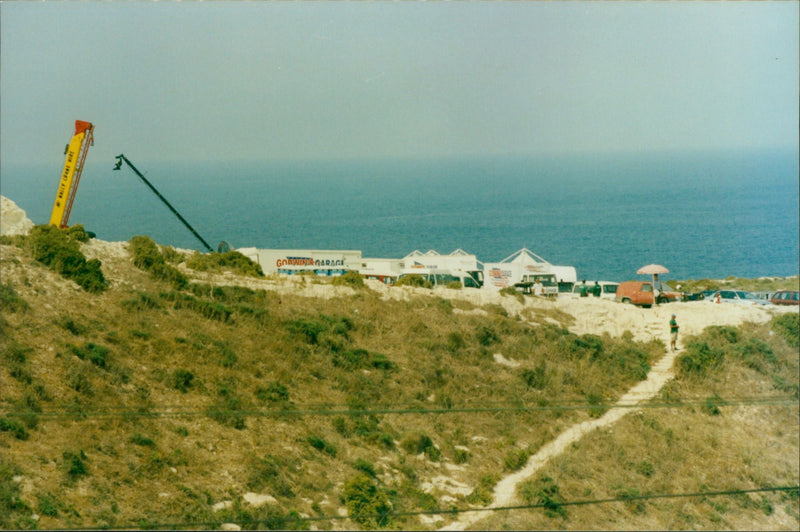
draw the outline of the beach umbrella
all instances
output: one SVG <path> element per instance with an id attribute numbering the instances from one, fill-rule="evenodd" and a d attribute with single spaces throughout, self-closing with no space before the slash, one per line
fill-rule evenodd
<path id="1" fill-rule="evenodd" d="M 665 273 L 669 273 L 669 270 L 665 267 L 661 265 L 655 264 L 649 264 L 637 270 L 637 274 L 648 274 L 655 275 Z"/>
<path id="2" fill-rule="evenodd" d="M 657 293 L 654 296 L 658 295 L 659 288 L 656 282 L 657 276 L 659 274 L 665 273 L 669 273 L 669 270 L 665 267 L 661 265 L 655 264 L 649 264 L 637 270 L 637 274 L 652 275 L 653 281 L 653 286 Z"/>

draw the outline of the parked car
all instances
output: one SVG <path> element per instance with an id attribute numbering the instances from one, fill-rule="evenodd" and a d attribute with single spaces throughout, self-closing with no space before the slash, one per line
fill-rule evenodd
<path id="1" fill-rule="evenodd" d="M 671 287 L 667 285 L 662 283 L 658 292 L 657 298 L 656 300 L 658 304 L 680 301 L 684 299 L 683 293 L 672 289 Z"/>
<path id="2" fill-rule="evenodd" d="M 601 293 L 600 297 L 606 299 L 615 299 L 617 288 L 619 283 L 607 281 L 597 281 L 597 282 L 601 288 Z M 572 297 L 580 297 L 581 287 L 581 283 L 576 283 L 572 289 Z M 589 294 L 591 295 L 595 282 L 591 281 L 586 283 L 586 287 Z"/>
<path id="3" fill-rule="evenodd" d="M 770 304 L 769 300 L 757 298 L 756 296 L 746 291 L 732 290 L 719 290 L 705 299 L 714 303 L 731 303 L 749 305 L 763 305 Z"/>
<path id="4" fill-rule="evenodd" d="M 780 290 L 771 295 L 769 300 L 772 304 L 781 305 L 800 305 L 800 291 L 796 290 Z"/>
<path id="5" fill-rule="evenodd" d="M 649 309 L 655 302 L 652 283 L 644 281 L 626 281 L 619 284 L 616 291 L 615 300 L 624 303 L 642 306 Z"/>

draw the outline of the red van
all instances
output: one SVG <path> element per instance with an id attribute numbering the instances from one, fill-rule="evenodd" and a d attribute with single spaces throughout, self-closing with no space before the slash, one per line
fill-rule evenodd
<path id="1" fill-rule="evenodd" d="M 642 306 L 649 309 L 654 303 L 654 297 L 653 286 L 651 282 L 643 281 L 626 281 L 619 284 L 616 291 L 615 300 L 623 303 L 627 303 Z"/>

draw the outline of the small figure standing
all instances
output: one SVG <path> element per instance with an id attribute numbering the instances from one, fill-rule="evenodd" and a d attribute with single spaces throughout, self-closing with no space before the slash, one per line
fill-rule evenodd
<path id="1" fill-rule="evenodd" d="M 533 285 L 533 291 L 535 296 L 541 296 L 543 292 L 543 286 L 540 279 L 538 278 L 537 277 Z"/>
<path id="2" fill-rule="evenodd" d="M 600 297 L 602 293 L 602 289 L 598 282 L 596 280 L 595 283 L 593 287 L 592 288 L 592 294 L 593 296 L 598 298 Z"/>
<path id="3" fill-rule="evenodd" d="M 676 319 L 676 315 L 672 313 L 671 319 L 669 323 L 670 329 L 670 335 L 671 341 L 670 339 L 671 350 L 674 352 L 677 348 L 676 346 L 679 328 Z"/>
<path id="4" fill-rule="evenodd" d="M 580 297 L 588 297 L 588 288 L 584 279 L 581 284 L 579 289 L 580 291 Z"/>

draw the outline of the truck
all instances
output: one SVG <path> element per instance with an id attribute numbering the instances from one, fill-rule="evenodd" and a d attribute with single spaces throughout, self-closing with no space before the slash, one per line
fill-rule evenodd
<path id="1" fill-rule="evenodd" d="M 574 267 L 554 265 L 526 248 L 522 248 L 505 259 L 497 263 L 484 263 L 484 275 L 485 279 L 484 288 L 492 290 L 500 290 L 506 288 L 514 288 L 528 293 L 537 279 L 541 281 L 546 295 L 556 295 L 561 292 L 569 292 L 577 279 L 577 273 Z"/>
<path id="2" fill-rule="evenodd" d="M 484 273 L 482 265 L 475 256 L 457 248 L 449 254 L 443 255 L 433 250 L 423 253 L 416 250 L 404 257 L 402 263 L 403 268 L 399 278 L 411 275 L 418 275 L 435 286 L 444 285 L 457 281 L 467 288 L 481 288 L 484 284 Z"/>

